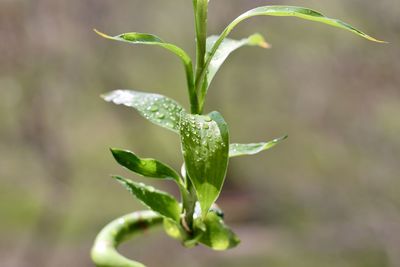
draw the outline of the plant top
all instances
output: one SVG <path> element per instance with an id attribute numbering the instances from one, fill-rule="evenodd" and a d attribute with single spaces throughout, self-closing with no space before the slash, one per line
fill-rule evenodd
<path id="1" fill-rule="evenodd" d="M 198 244 L 202 244 L 216 250 L 224 250 L 234 247 L 239 243 L 239 239 L 223 220 L 223 213 L 215 204 L 224 184 L 229 158 L 255 154 L 271 148 L 286 138 L 285 136 L 266 142 L 243 144 L 230 142 L 228 126 L 221 114 L 216 110 L 204 115 L 204 104 L 209 87 L 219 69 L 230 54 L 241 47 L 250 46 L 269 48 L 270 46 L 261 34 L 254 34 L 239 40 L 227 38 L 237 25 L 246 19 L 257 16 L 289 16 L 322 23 L 349 31 L 371 41 L 382 42 L 339 20 L 327 17 L 316 11 L 301 7 L 275 5 L 258 7 L 244 13 L 231 22 L 219 35 L 207 37 L 207 26 L 208 0 L 193 0 L 196 37 L 196 64 L 183 49 L 152 34 L 133 32 L 110 36 L 95 30 L 102 37 L 131 44 L 138 44 L 158 46 L 168 50 L 176 55 L 182 62 L 185 70 L 190 107 L 189 112 L 174 100 L 162 95 L 129 90 L 116 90 L 102 96 L 106 101 L 133 108 L 150 122 L 174 132 L 179 135 L 184 162 L 179 172 L 164 163 L 152 158 L 143 158 L 128 150 L 112 148 L 111 152 L 117 162 L 128 170 L 145 177 L 171 180 L 178 186 L 181 196 L 180 202 L 170 194 L 119 176 L 113 176 L 152 212 L 141 213 L 141 223 L 150 224 L 163 222 L 166 233 L 179 240 L 187 247 L 192 247 Z M 138 224 L 139 216 L 135 214 L 130 217 L 126 217 L 119 223 L 115 221 L 105 228 L 98 237 L 92 252 L 92 257 L 98 266 L 144 266 L 139 263 L 131 261 L 121 256 L 115 250 L 115 246 L 121 241 L 115 236 L 124 224 L 132 227 Z"/>

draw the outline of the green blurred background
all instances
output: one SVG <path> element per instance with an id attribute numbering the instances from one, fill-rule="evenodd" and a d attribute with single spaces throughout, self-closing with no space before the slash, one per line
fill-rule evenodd
<path id="1" fill-rule="evenodd" d="M 192 266 L 357 267 L 400 267 L 400 6 L 397 0 L 277 1 L 211 0 L 208 33 L 217 34 L 230 21 L 242 12 L 258 5 L 276 3 L 307 6 L 346 21 L 374 36 L 391 42 L 385 45 L 370 42 L 344 31 L 292 18 L 254 18 L 239 26 L 232 35 L 238 39 L 259 31 L 273 45 L 272 49 L 246 48 L 234 53 L 221 70 L 210 90 L 206 111 L 219 110 L 229 122 L 232 142 L 264 141 L 289 133 L 289 139 L 273 149 L 253 157 L 233 159 L 230 163 L 226 185 L 218 202 L 226 214 L 226 220 L 242 238 L 241 246 L 227 252 L 214 252 L 201 247 L 189 250 L 164 235 L 161 230 L 149 233 L 121 247 L 124 253 L 151 266 L 182 267 Z M 187 107 L 184 73 L 179 59 L 157 47 L 135 47 L 103 39 L 92 32 L 93 27 L 113 35 L 129 31 L 151 32 L 181 46 L 193 55 L 193 19 L 190 0 L 118 0 L 0 0 L 0 263 L 1 267 L 50 266 L 91 266 L 89 251 L 96 233 L 113 218 L 143 207 L 120 186 L 109 178 L 109 174 L 123 174 L 141 182 L 146 180 L 126 172 L 115 163 L 108 150 L 110 146 L 130 149 L 145 157 L 155 157 L 179 169 L 182 159 L 177 136 L 146 121 L 132 110 L 103 102 L 99 96 L 103 92 L 120 88 L 162 93 L 176 99 Z M 155 185 L 175 194 L 174 184 L 150 181 Z"/>

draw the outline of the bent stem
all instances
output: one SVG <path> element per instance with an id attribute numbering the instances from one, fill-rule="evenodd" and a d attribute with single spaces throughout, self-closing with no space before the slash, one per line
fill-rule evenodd
<path id="1" fill-rule="evenodd" d="M 94 245 L 91 251 L 91 257 L 97 267 L 144 267 L 146 266 L 136 261 L 130 260 L 123 256 L 117 251 L 117 247 L 124 241 L 131 237 L 134 234 L 143 232 L 145 230 L 162 224 L 163 218 L 158 214 L 152 211 L 138 211 L 121 217 L 113 221 L 103 228 L 96 238 Z"/>

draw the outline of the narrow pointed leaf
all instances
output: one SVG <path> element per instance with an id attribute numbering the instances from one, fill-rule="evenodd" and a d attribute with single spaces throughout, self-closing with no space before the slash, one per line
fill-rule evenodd
<path id="1" fill-rule="evenodd" d="M 159 37 L 155 35 L 145 33 L 141 33 L 135 32 L 125 33 L 115 36 L 110 36 L 101 32 L 94 30 L 96 33 L 105 38 L 117 41 L 128 42 L 126 43 L 132 44 L 155 45 L 166 49 L 178 56 L 184 64 L 187 80 L 190 95 L 193 96 L 194 92 L 193 90 L 194 82 L 194 77 L 192 61 L 190 57 L 184 50 L 177 46 L 164 41 Z"/>
<path id="2" fill-rule="evenodd" d="M 269 149 L 273 147 L 279 143 L 287 138 L 287 136 L 283 136 L 283 137 L 278 138 L 268 142 L 254 143 L 245 144 L 241 144 L 233 143 L 235 144 L 230 144 L 229 152 L 229 156 L 230 158 L 240 156 L 249 155 L 253 155 Z"/>
<path id="3" fill-rule="evenodd" d="M 240 241 L 236 234 L 224 223 L 223 219 L 214 212 L 209 212 L 205 218 L 204 223 L 206 227 L 206 231 L 201 235 L 199 242 L 215 250 L 226 250 L 234 247 L 238 245 Z"/>
<path id="4" fill-rule="evenodd" d="M 140 92 L 129 90 L 116 90 L 102 96 L 105 101 L 123 105 L 134 108 L 144 117 L 153 123 L 173 131 L 179 133 L 179 126 L 178 128 L 180 113 L 184 110 L 182 106 L 175 101 L 162 95 L 149 93 Z"/>
<path id="5" fill-rule="evenodd" d="M 207 84 L 204 85 L 208 88 L 217 72 L 224 62 L 232 52 L 244 46 L 258 46 L 264 48 L 270 48 L 269 44 L 267 43 L 262 35 L 258 34 L 254 34 L 246 38 L 240 40 L 236 40 L 227 38 L 226 37 L 216 51 L 209 64 L 207 71 L 207 76 L 204 82 Z M 213 47 L 219 36 L 214 36 L 207 37 L 207 52 L 210 53 Z"/>
<path id="6" fill-rule="evenodd" d="M 145 185 L 141 183 L 137 183 L 119 176 L 112 176 L 123 185 L 138 199 L 145 205 L 154 211 L 165 217 L 173 220 L 174 221 L 179 222 L 181 208 L 178 202 L 174 197 L 169 194 L 165 192 L 154 189 L 154 187 Z"/>
<path id="7" fill-rule="evenodd" d="M 201 88 L 201 93 L 199 99 L 204 99 L 207 90 L 207 86 L 203 86 L 207 77 L 207 70 L 213 58 L 222 44 L 224 40 L 235 27 L 242 21 L 255 16 L 289 16 L 322 23 L 349 31 L 371 41 L 383 43 L 384 42 L 374 38 L 355 28 L 349 24 L 337 19 L 329 18 L 318 12 L 308 8 L 292 6 L 272 5 L 268 6 L 257 7 L 242 14 L 229 24 L 221 34 L 213 46 L 209 54 L 208 60 L 206 61 L 204 70 L 197 80 L 196 83 L 196 88 Z M 200 107 L 201 109 L 204 103 L 200 103 Z"/>
<path id="8" fill-rule="evenodd" d="M 208 210 L 217 198 L 222 188 L 224 181 L 228 164 L 229 142 L 229 136 L 227 124 L 218 112 L 213 112 L 206 116 L 182 114 L 180 129 L 182 147 L 185 163 L 186 170 L 192 182 L 197 193 L 201 208 L 203 217 L 207 214 Z"/>
<path id="9" fill-rule="evenodd" d="M 325 16 L 319 12 L 308 8 L 293 6 L 287 6 L 273 5 L 271 6 L 264 6 L 252 9 L 244 13 L 233 21 L 227 28 L 229 33 L 237 25 L 242 21 L 249 18 L 256 16 L 291 16 L 296 17 L 307 20 L 314 21 L 326 24 L 332 26 L 347 30 L 371 41 L 380 42 L 384 42 L 374 38 L 355 28 L 349 24 L 337 19 L 329 18 Z"/>
<path id="10" fill-rule="evenodd" d="M 180 181 L 180 177 L 172 168 L 165 164 L 157 160 L 149 158 L 140 158 L 132 152 L 127 150 L 111 149 L 112 154 L 118 163 L 124 167 L 140 175 L 147 177 L 162 179 L 170 179 L 175 180 L 179 185 Z"/>

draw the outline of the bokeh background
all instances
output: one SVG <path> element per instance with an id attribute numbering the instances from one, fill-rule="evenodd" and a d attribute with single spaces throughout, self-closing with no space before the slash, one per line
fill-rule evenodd
<path id="1" fill-rule="evenodd" d="M 280 3 L 307 6 L 344 20 L 389 43 L 385 45 L 373 43 L 344 31 L 297 19 L 264 17 L 251 19 L 237 28 L 231 37 L 241 38 L 256 32 L 262 33 L 272 45 L 272 49 L 246 48 L 235 52 L 220 71 L 210 90 L 206 111 L 219 110 L 230 124 L 231 138 L 233 142 L 258 142 L 289 134 L 289 139 L 273 149 L 255 156 L 233 159 L 230 163 L 225 189 L 219 200 L 227 221 L 242 238 L 241 246 L 227 252 L 214 252 L 201 247 L 189 250 L 165 236 L 161 230 L 147 233 L 122 247 L 122 252 L 151 266 L 195 267 L 199 266 L 350 267 L 400 267 L 400 6 L 397 0 L 278 1 L 212 0 L 210 4 L 209 34 L 219 34 L 226 24 L 242 12 L 262 4 Z M 0 263 L 1 267 L 93 266 L 89 258 L 90 247 L 96 234 L 107 222 L 121 215 L 143 207 L 118 184 L 109 178 L 109 174 L 123 174 L 140 182 L 145 179 L 126 172 L 115 163 L 107 148 L 112 146 L 130 149 L 143 156 L 157 158 L 179 169 L 181 162 L 179 139 L 175 134 L 151 124 L 130 109 L 103 102 L 98 95 L 117 88 L 132 89 L 165 94 L 187 106 L 184 74 L 180 61 L 173 55 L 157 47 L 132 46 L 103 39 L 92 32 L 93 27 L 111 34 L 133 31 L 150 32 L 183 47 L 192 55 L 194 51 L 191 1 L 93 0 L 0 0 Z M 169 192 L 176 193 L 173 183 L 149 182 Z"/>

